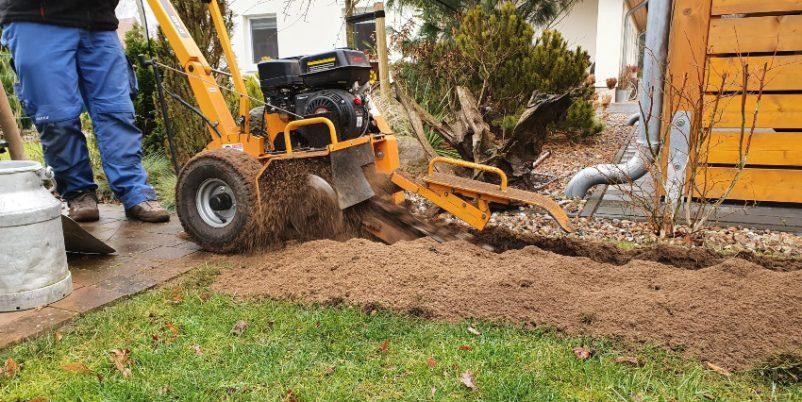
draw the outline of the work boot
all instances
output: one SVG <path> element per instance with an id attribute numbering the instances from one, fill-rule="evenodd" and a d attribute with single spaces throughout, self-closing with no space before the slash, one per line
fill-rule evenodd
<path id="1" fill-rule="evenodd" d="M 125 211 L 126 215 L 128 218 L 150 223 L 157 223 L 168 222 L 170 217 L 169 213 L 162 207 L 158 201 L 144 201 Z"/>
<path id="2" fill-rule="evenodd" d="M 73 220 L 77 222 L 93 222 L 99 220 L 98 200 L 94 191 L 81 192 L 77 197 L 67 200 L 69 211 L 68 215 Z"/>

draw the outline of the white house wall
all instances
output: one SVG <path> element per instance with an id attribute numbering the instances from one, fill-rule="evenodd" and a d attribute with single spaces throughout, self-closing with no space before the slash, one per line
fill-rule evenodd
<path id="1" fill-rule="evenodd" d="M 292 7 L 287 7 L 287 0 L 230 0 L 229 5 L 234 15 L 234 24 L 231 38 L 232 46 L 241 69 L 246 72 L 256 72 L 256 64 L 252 63 L 253 57 L 251 44 L 249 19 L 271 14 L 275 14 L 277 21 L 279 57 L 289 57 L 316 53 L 346 46 L 346 39 L 342 0 L 311 0 L 311 7 L 300 7 L 307 1 L 297 0 Z M 386 22 L 389 33 L 394 28 L 399 29 L 414 19 L 414 9 L 395 10 L 390 8 L 387 12 Z M 137 13 L 136 0 L 121 0 L 116 12 L 120 18 L 133 17 L 139 19 Z M 145 6 L 151 30 L 156 29 L 156 21 L 145 0 Z M 372 6 L 373 1 L 363 1 L 358 5 Z M 398 57 L 391 53 L 391 58 Z"/>
<path id="2" fill-rule="evenodd" d="M 619 76 L 620 68 L 627 64 L 637 64 L 638 56 L 637 48 L 627 49 L 626 54 L 622 49 L 624 32 L 624 16 L 626 12 L 624 0 L 582 0 L 575 5 L 568 14 L 560 18 L 551 28 L 561 32 L 571 48 L 579 46 L 588 52 L 595 65 L 596 87 L 600 89 L 606 90 L 606 79 Z M 637 41 L 637 30 L 634 24 L 634 18 L 627 21 L 630 25 L 629 33 L 632 41 Z M 625 60 L 622 64 L 622 55 Z"/>
<path id="3" fill-rule="evenodd" d="M 343 0 L 311 0 L 311 6 L 307 8 L 297 7 L 306 1 L 297 0 L 294 7 L 286 7 L 287 0 L 230 0 L 229 4 L 234 14 L 234 25 L 231 40 L 241 70 L 251 73 L 256 71 L 251 49 L 249 19 L 275 13 L 277 20 L 279 58 L 322 52 L 346 45 L 345 30 L 343 15 Z M 627 64 L 636 64 L 638 51 L 631 48 L 626 56 L 622 54 L 625 6 L 624 0 L 581 0 L 570 12 L 555 23 L 553 28 L 561 32 L 572 47 L 580 46 L 588 52 L 595 63 L 596 87 L 605 88 L 605 79 L 619 76 L 623 55 Z M 388 32 L 414 22 L 415 9 L 408 8 L 403 10 L 387 9 L 387 20 Z M 121 0 L 118 10 L 118 17 L 128 17 L 137 12 L 135 0 Z M 148 12 L 152 30 L 156 25 L 152 14 Z M 372 1 L 366 0 L 363 5 L 371 5 Z M 399 55 L 391 53 L 391 58 L 396 59 Z"/>
<path id="4" fill-rule="evenodd" d="M 605 81 L 609 78 L 617 78 L 619 75 L 619 70 L 621 66 L 621 60 L 623 40 L 623 27 L 625 11 L 625 7 L 624 0 L 598 0 L 598 21 L 596 39 L 596 58 L 594 59 L 596 63 L 595 71 L 596 81 L 596 87 L 606 87 Z"/>
<path id="5" fill-rule="evenodd" d="M 234 16 L 234 25 L 232 33 L 232 44 L 242 70 L 250 72 L 256 71 L 256 64 L 252 63 L 253 57 L 250 36 L 249 19 L 274 14 L 277 19 L 279 57 L 289 57 L 322 52 L 338 47 L 346 46 L 345 30 L 340 5 L 333 1 L 319 0 L 311 7 L 302 11 L 295 7 L 285 8 L 285 0 L 234 0 L 231 5 Z"/>
<path id="6" fill-rule="evenodd" d="M 559 18 L 552 28 L 560 32 L 567 41 L 571 49 L 579 46 L 588 52 L 592 60 L 596 60 L 596 46 L 598 3 L 599 0 L 584 0 L 575 5 L 571 10 L 571 12 Z"/>

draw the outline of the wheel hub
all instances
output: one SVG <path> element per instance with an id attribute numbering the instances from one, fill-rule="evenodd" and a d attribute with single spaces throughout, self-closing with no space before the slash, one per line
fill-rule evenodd
<path id="1" fill-rule="evenodd" d="M 236 199 L 229 185 L 217 178 L 209 178 L 200 185 L 196 194 L 196 206 L 198 214 L 205 224 L 217 228 L 221 228 L 230 224 L 237 211 Z"/>

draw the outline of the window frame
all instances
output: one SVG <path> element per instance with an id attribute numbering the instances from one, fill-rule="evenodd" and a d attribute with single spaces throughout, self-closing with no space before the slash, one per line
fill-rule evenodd
<path id="1" fill-rule="evenodd" d="M 255 61 L 253 29 L 253 23 L 255 20 L 272 18 L 276 21 L 276 34 L 275 41 L 277 54 L 276 58 L 280 57 L 280 51 L 278 17 L 278 13 L 260 13 L 256 14 L 251 14 L 243 16 L 244 18 L 244 22 L 243 26 L 245 41 L 248 64 L 255 67 L 259 61 Z"/>

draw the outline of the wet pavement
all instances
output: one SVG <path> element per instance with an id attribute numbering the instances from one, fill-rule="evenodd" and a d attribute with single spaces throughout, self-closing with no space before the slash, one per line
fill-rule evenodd
<path id="1" fill-rule="evenodd" d="M 0 349 L 62 325 L 81 314 L 91 311 L 121 298 L 136 294 L 184 273 L 201 264 L 209 255 L 201 252 L 195 244 L 179 235 L 182 230 L 177 218 L 173 216 L 168 224 L 148 224 L 126 220 L 122 207 L 118 205 L 101 205 L 101 221 L 80 226 L 118 250 L 116 254 L 108 256 L 69 255 L 69 264 L 73 282 L 73 293 L 64 299 L 45 307 L 20 312 L 0 313 Z"/>

